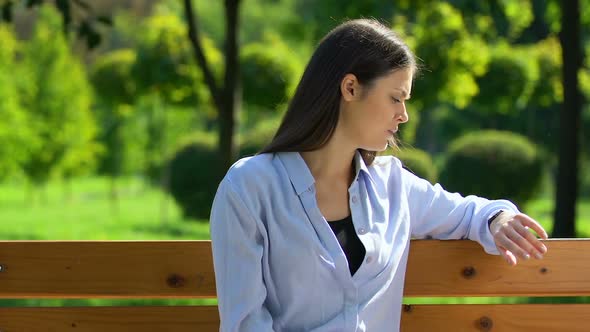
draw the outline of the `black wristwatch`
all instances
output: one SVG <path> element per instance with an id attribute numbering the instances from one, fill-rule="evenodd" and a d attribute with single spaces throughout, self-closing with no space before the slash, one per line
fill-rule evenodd
<path id="1" fill-rule="evenodd" d="M 488 230 L 490 227 L 492 222 L 503 212 L 505 211 L 503 210 L 499 210 L 498 212 L 493 215 L 493 216 L 488 219 Z"/>

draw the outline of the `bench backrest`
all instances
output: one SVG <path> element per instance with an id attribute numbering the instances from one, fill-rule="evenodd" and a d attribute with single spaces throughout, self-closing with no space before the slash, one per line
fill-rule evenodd
<path id="1" fill-rule="evenodd" d="M 170 298 L 215 298 L 215 286 L 210 241 L 0 241 L 0 298 L 24 299 L 29 298 L 63 299 L 84 298 L 137 299 Z M 405 297 L 523 296 L 590 296 L 590 240 L 549 240 L 545 242 L 550 252 L 540 261 L 532 259 L 512 268 L 499 257 L 485 254 L 479 245 L 470 241 L 412 240 L 405 285 Z M 0 307 L 0 331 L 107 331 L 111 332 L 156 331 L 218 331 L 219 318 L 216 306 L 103 306 L 96 307 Z M 402 308 L 402 331 L 587 331 L 586 322 L 590 320 L 590 304 L 512 304 L 450 305 L 414 304 Z"/>

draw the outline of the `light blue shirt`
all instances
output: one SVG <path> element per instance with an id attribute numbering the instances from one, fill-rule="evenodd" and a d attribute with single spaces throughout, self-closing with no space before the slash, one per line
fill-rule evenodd
<path id="1" fill-rule="evenodd" d="M 397 158 L 389 156 L 377 157 L 373 164 L 367 167 L 359 153 L 355 155 L 356 175 L 349 189 L 349 204 L 355 229 L 366 250 L 365 260 L 355 274 L 351 277 L 346 257 L 337 239 L 318 207 L 315 194 L 314 178 L 299 152 L 271 153 L 241 159 L 232 166 L 219 186 L 212 208 L 210 223 L 213 255 L 221 326 L 219 331 L 312 331 L 316 332 L 357 331 L 395 331 L 399 330 L 405 270 L 411 238 L 470 239 L 479 242 L 488 253 L 499 254 L 487 226 L 487 219 L 500 209 L 518 212 L 516 206 L 507 200 L 490 201 L 483 198 L 446 192 L 440 185 L 433 185 L 404 169 Z"/>

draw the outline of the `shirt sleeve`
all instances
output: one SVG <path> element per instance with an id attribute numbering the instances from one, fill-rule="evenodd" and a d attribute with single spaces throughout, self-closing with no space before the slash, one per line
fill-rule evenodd
<path id="1" fill-rule="evenodd" d="M 511 202 L 507 200 L 490 200 L 472 195 L 464 197 L 457 193 L 451 193 L 443 189 L 440 184 L 432 185 L 427 181 L 418 177 L 405 169 L 402 169 L 402 176 L 408 187 L 408 194 L 410 214 L 410 219 L 412 236 L 416 238 L 457 239 L 468 239 L 479 242 L 488 254 L 499 254 L 488 226 L 487 220 L 499 210 L 504 210 L 519 213 L 518 208 Z"/>
<path id="2" fill-rule="evenodd" d="M 226 177 L 221 183 L 216 194 L 212 207 L 210 222 L 213 258 L 218 300 L 218 307 L 221 321 L 220 332 L 272 331 L 272 318 L 265 305 L 267 293 L 262 274 L 263 237 L 258 224 L 239 195 L 233 188 L 231 183 Z"/>

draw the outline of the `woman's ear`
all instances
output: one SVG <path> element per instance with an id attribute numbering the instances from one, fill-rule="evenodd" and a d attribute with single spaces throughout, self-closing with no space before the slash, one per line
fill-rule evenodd
<path id="1" fill-rule="evenodd" d="M 350 73 L 345 75 L 341 82 L 340 88 L 342 96 L 345 101 L 351 101 L 359 98 L 360 94 L 360 85 L 355 75 Z"/>

